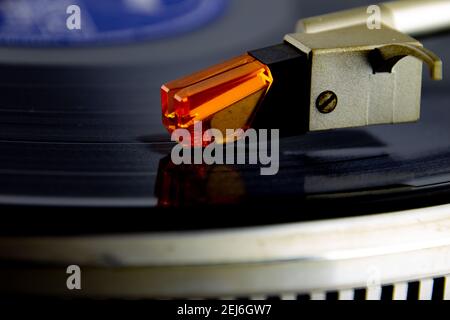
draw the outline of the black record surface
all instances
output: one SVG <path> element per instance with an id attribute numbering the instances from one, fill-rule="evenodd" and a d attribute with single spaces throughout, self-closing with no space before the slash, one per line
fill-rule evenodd
<path id="1" fill-rule="evenodd" d="M 250 225 L 346 216 L 410 208 L 447 202 L 450 191 L 450 89 L 448 79 L 438 84 L 425 81 L 422 102 L 422 118 L 419 123 L 320 132 L 281 139 L 279 173 L 274 176 L 260 176 L 259 166 L 174 166 L 169 159 L 172 144 L 161 122 L 159 86 L 166 81 L 248 50 L 280 42 L 283 34 L 292 31 L 297 18 L 318 13 L 316 7 L 287 0 L 273 1 L 236 1 L 223 19 L 204 30 L 175 39 L 127 48 L 95 48 L 69 52 L 70 60 L 63 53 L 48 49 L 26 49 L 2 48 L 0 62 L 0 202 L 3 206 L 5 224 L 0 228 L 2 233 L 29 231 L 38 232 L 93 232 L 157 230 Z M 425 40 L 425 46 L 439 54 L 444 61 L 450 61 L 450 36 Z M 55 212 L 77 210 L 81 207 L 104 208 L 91 214 L 79 215 L 78 223 L 70 224 Z M 260 10 L 248 20 L 232 18 L 244 16 L 241 11 L 251 12 L 252 5 Z M 200 55 L 186 45 L 190 41 L 205 48 Z M 237 30 L 240 22 L 241 33 L 229 34 L 230 24 Z M 230 38 L 230 46 L 221 47 L 223 39 L 227 34 Z M 26 210 L 19 214 L 5 213 L 24 206 Z M 169 57 L 163 55 L 164 48 L 170 48 Z M 362 2 L 349 0 L 348 7 Z M 264 21 L 272 26 L 257 27 Z M 131 58 L 127 60 L 123 56 L 127 51 Z M 106 51 L 108 55 L 103 62 L 101 57 Z M 62 57 L 52 62 L 52 57 Z"/>

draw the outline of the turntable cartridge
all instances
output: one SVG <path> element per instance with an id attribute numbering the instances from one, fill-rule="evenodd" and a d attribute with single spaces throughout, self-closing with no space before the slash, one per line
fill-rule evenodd
<path id="1" fill-rule="evenodd" d="M 163 85 L 161 90 L 163 123 L 170 132 L 178 128 L 191 129 L 195 121 L 202 121 L 204 130 L 211 128 L 222 130 L 255 127 L 278 128 L 283 132 L 296 134 L 312 131 L 380 124 L 392 124 L 417 121 L 420 117 L 420 107 L 422 80 L 422 62 L 428 65 L 432 80 L 442 80 L 442 62 L 437 55 L 423 47 L 421 43 L 407 34 L 420 35 L 440 31 L 450 26 L 450 1 L 394 1 L 367 8 L 360 8 L 302 20 L 298 24 L 296 33 L 286 35 L 282 44 L 250 51 L 246 54 L 190 76 Z M 373 25 L 373 7 L 379 10 Z"/>

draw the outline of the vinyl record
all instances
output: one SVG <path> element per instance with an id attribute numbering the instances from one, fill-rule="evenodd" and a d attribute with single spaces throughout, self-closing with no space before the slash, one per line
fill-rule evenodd
<path id="1" fill-rule="evenodd" d="M 280 148 L 280 170 L 276 176 L 261 176 L 259 165 L 173 166 L 169 156 L 173 144 L 161 122 L 159 89 L 162 83 L 252 49 L 280 42 L 283 34 L 291 32 L 299 16 L 311 14 L 296 0 L 284 0 L 282 6 L 279 2 L 254 0 L 209 3 L 206 12 L 199 9 L 206 2 L 201 0 L 181 1 L 161 1 L 160 17 L 142 19 L 140 25 L 128 26 L 126 18 L 119 24 L 103 25 L 98 5 L 79 0 L 80 7 L 87 9 L 98 28 L 96 32 L 73 38 L 67 34 L 43 34 L 32 25 L 28 26 L 32 31 L 5 36 L 8 14 L 19 14 L 18 8 L 33 8 L 35 1 L 2 2 L 0 33 L 0 126 L 0 203 L 6 206 L 143 208 L 157 212 L 188 207 L 204 208 L 201 214 L 169 224 L 165 215 L 150 227 L 157 229 L 187 227 L 271 223 L 363 214 L 439 203 L 448 195 L 450 178 L 450 119 L 448 81 L 432 85 L 425 80 L 422 101 L 422 117 L 419 123 L 318 132 L 282 138 Z M 171 30 L 157 36 L 150 28 L 190 13 L 199 14 L 199 19 L 188 27 Z M 426 46 L 439 54 L 445 61 L 450 59 L 449 36 L 426 41 Z M 240 214 L 223 208 L 236 207 L 245 208 L 261 208 L 262 215 L 251 221 L 229 218 Z M 204 220 L 204 214 L 210 206 L 228 213 L 222 218 Z M 109 8 L 116 15 L 125 4 L 138 6 L 139 1 L 114 1 Z M 177 3 L 193 9 L 182 13 L 170 12 L 170 6 Z M 37 14 L 37 22 L 52 12 L 44 11 Z M 283 215 L 263 215 L 265 211 L 285 213 Z M 128 38 L 118 31 L 130 30 Z M 338 205 L 340 210 L 328 211 Z"/>

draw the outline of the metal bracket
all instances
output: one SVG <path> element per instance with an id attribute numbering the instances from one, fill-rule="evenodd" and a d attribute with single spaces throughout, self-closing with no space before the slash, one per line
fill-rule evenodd
<path id="1" fill-rule="evenodd" d="M 375 73 L 380 72 L 392 72 L 392 68 L 402 59 L 407 56 L 412 56 L 421 60 L 428 65 L 430 71 L 430 75 L 433 80 L 442 80 L 443 76 L 441 59 L 435 54 L 429 50 L 421 46 L 408 44 L 391 44 L 389 45 L 385 45 L 372 51 L 370 58 Z"/>
<path id="2" fill-rule="evenodd" d="M 442 80 L 442 61 L 432 52 L 424 48 L 420 42 L 405 34 L 384 25 L 378 30 L 371 30 L 364 24 L 316 33 L 298 33 L 286 35 L 284 40 L 308 55 L 311 67 L 311 78 L 309 114 L 309 131 L 382 124 L 402 123 L 418 121 L 420 115 L 420 107 L 422 76 L 422 62 L 428 64 L 433 80 Z M 323 99 L 324 93 L 330 93 L 335 99 Z M 326 101 L 332 101 L 334 105 L 327 106 Z"/>

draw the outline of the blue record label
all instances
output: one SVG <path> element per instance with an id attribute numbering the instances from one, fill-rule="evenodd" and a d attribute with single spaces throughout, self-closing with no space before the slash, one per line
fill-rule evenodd
<path id="1" fill-rule="evenodd" d="M 227 0 L 0 0 L 0 45 L 52 46 L 65 46 L 122 43 L 158 39 L 191 31 L 204 25 L 220 16 L 226 10 Z"/>

